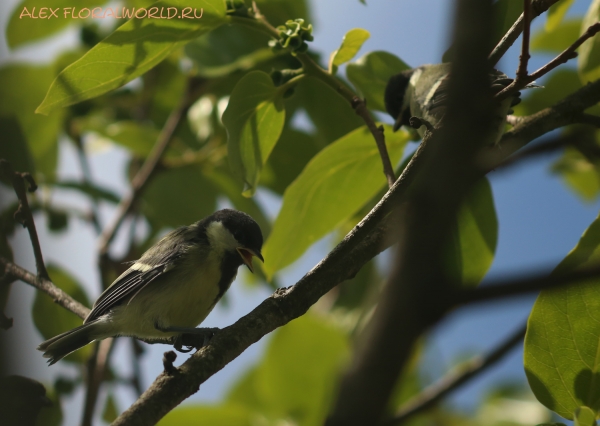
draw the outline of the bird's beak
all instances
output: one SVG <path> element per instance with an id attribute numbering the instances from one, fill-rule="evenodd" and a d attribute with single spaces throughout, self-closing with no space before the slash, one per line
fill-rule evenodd
<path id="1" fill-rule="evenodd" d="M 252 262 L 252 258 L 255 257 L 259 258 L 264 264 L 264 260 L 263 257 L 261 253 L 255 253 L 254 251 L 247 248 L 242 247 L 238 247 L 237 250 L 240 255 L 242 259 L 244 264 L 248 267 L 251 272 L 254 273 L 253 265 Z"/>

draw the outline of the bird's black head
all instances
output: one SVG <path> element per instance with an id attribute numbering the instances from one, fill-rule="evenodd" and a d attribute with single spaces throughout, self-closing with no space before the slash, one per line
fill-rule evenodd
<path id="1" fill-rule="evenodd" d="M 386 110 L 391 115 L 395 122 L 394 126 L 394 130 L 396 130 L 403 125 L 409 125 L 409 121 L 411 116 L 410 109 L 407 107 L 403 110 L 405 94 L 414 71 L 414 69 L 410 69 L 402 72 L 391 77 L 388 81 L 385 91 L 384 98 Z"/>
<path id="2" fill-rule="evenodd" d="M 261 230 L 259 226 L 251 216 L 243 212 L 231 209 L 223 209 L 213 214 L 213 219 L 221 222 L 240 244 L 245 248 L 252 250 L 256 256 L 262 260 L 261 250 L 263 243 L 263 238 Z"/>

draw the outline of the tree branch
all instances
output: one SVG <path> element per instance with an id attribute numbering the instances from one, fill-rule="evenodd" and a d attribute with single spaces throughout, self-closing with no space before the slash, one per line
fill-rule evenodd
<path id="1" fill-rule="evenodd" d="M 14 218 L 25 227 L 27 228 L 31 242 L 34 254 L 36 264 L 37 276 L 44 279 L 49 280 L 49 277 L 44 262 L 40 244 L 31 210 L 28 202 L 25 182 L 27 182 L 29 187 L 29 192 L 33 192 L 38 188 L 30 173 L 23 173 L 15 172 L 9 162 L 0 158 L 0 170 L 11 182 L 15 192 L 19 200 L 19 206 L 17 210 L 14 214 Z"/>
<path id="2" fill-rule="evenodd" d="M 89 309 L 74 299 L 62 290 L 53 284 L 49 279 L 37 276 L 11 262 L 4 258 L 0 257 L 0 262 L 4 267 L 5 272 L 22 281 L 29 284 L 47 294 L 52 298 L 54 302 L 83 319 L 87 316 L 91 309 Z"/>
<path id="3" fill-rule="evenodd" d="M 531 16 L 531 0 L 523 0 L 523 30 L 522 45 L 518 68 L 516 74 L 515 81 L 520 81 L 527 78 L 528 72 L 528 62 L 530 58 L 529 50 L 530 36 L 530 30 L 532 17 Z"/>
<path id="4" fill-rule="evenodd" d="M 494 67 L 518 38 L 524 29 L 524 14 L 521 14 L 517 20 L 491 52 L 488 58 L 491 66 Z M 551 6 L 560 0 L 533 0 L 531 3 L 531 7 L 532 15 L 531 20 L 548 10 Z"/>
<path id="5" fill-rule="evenodd" d="M 478 376 L 500 360 L 519 344 L 522 343 L 526 332 L 526 323 L 502 342 L 486 356 L 477 356 L 462 364 L 442 378 L 405 403 L 398 411 L 394 417 L 388 420 L 383 422 L 382 426 L 393 426 L 407 420 L 415 415 L 427 410 L 440 402 L 443 398 L 469 381 L 473 378 Z"/>
<path id="6" fill-rule="evenodd" d="M 573 58 L 577 57 L 576 49 L 587 40 L 600 31 L 600 23 L 596 23 L 589 27 L 583 35 L 582 35 L 570 46 L 545 65 L 529 75 L 521 76 L 520 78 L 518 74 L 515 80 L 496 95 L 497 100 L 501 100 L 505 99 L 512 94 L 524 88 L 527 84 L 531 83 L 540 78 L 555 68 Z M 519 65 L 519 70 L 522 68 Z"/>
<path id="7" fill-rule="evenodd" d="M 114 425 L 146 425 L 155 423 L 186 398 L 195 393 L 200 385 L 268 333 L 305 313 L 319 298 L 340 283 L 353 277 L 365 263 L 395 242 L 390 236 L 391 211 L 405 199 L 408 190 L 423 166 L 423 152 L 429 144 L 426 137 L 418 148 L 412 159 L 392 187 L 369 213 L 327 256 L 292 287 L 279 290 L 234 324 L 218 332 L 206 347 L 198 351 L 183 364 L 178 374 L 171 376 L 161 374 L 133 405 L 118 417 Z M 600 101 L 600 82 L 595 82 L 584 87 L 551 107 L 526 118 L 504 136 L 501 149 L 489 149 L 493 154 L 486 159 L 490 171 L 516 151 L 538 137 L 568 123 L 582 111 Z"/>

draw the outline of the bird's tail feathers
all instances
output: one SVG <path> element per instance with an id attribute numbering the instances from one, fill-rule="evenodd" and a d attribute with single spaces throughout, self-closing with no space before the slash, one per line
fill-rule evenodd
<path id="1" fill-rule="evenodd" d="M 37 349 L 44 352 L 43 356 L 48 359 L 49 366 L 54 364 L 69 354 L 101 337 L 101 332 L 102 324 L 98 318 L 97 320 L 91 322 L 75 328 L 64 333 L 58 335 L 40 344 Z"/>

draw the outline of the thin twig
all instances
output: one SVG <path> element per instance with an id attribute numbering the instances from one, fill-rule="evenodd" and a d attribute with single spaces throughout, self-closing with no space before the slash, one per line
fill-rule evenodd
<path id="1" fill-rule="evenodd" d="M 98 246 L 100 256 L 105 256 L 108 250 L 109 245 L 115 236 L 125 218 L 131 211 L 135 202 L 141 194 L 160 161 L 163 155 L 172 139 L 173 135 L 181 120 L 189 104 L 190 96 L 190 85 L 188 81 L 188 86 L 185 91 L 178 106 L 172 111 L 164 125 L 150 154 L 132 181 L 130 193 L 121 202 L 117 208 L 117 212 L 113 221 L 105 228 L 100 237 Z"/>
<path id="2" fill-rule="evenodd" d="M 522 13 L 519 18 L 515 22 L 496 46 L 490 54 L 488 58 L 491 66 L 494 67 L 503 56 L 518 38 L 523 31 L 524 27 L 524 16 Z M 560 0 L 534 0 L 531 4 L 531 20 L 549 9 L 549 7 L 558 2 Z"/>
<path id="3" fill-rule="evenodd" d="M 98 391 L 105 377 L 109 355 L 114 345 L 114 338 L 108 338 L 99 342 L 95 351 L 95 355 L 89 359 L 88 368 L 88 377 L 86 391 L 85 404 L 82 419 L 81 426 L 91 426 L 98 397 Z"/>
<path id="4" fill-rule="evenodd" d="M 528 72 L 528 62 L 530 58 L 529 49 L 530 40 L 531 14 L 531 0 L 523 0 L 523 30 L 522 45 L 518 68 L 516 74 L 516 80 L 520 81 L 521 80 L 527 78 Z"/>
<path id="5" fill-rule="evenodd" d="M 55 285 L 48 279 L 42 277 L 38 277 L 26 270 L 4 258 L 0 257 L 0 264 L 4 266 L 5 272 L 10 274 L 14 277 L 26 283 L 31 285 L 47 294 L 53 298 L 54 302 L 83 319 L 87 316 L 90 310 Z"/>
<path id="6" fill-rule="evenodd" d="M 365 122 L 375 139 L 383 165 L 383 171 L 387 179 L 388 187 L 391 188 L 395 181 L 395 176 L 394 171 L 387 149 L 385 142 L 384 130 L 383 126 L 377 126 L 373 120 L 366 106 L 366 101 L 358 97 L 354 97 L 352 105 L 356 112 Z"/>
<path id="7" fill-rule="evenodd" d="M 595 23 L 588 28 L 585 33 L 581 36 L 570 46 L 545 65 L 528 76 L 515 80 L 505 88 L 494 96 L 499 100 L 504 100 L 512 94 L 520 90 L 530 83 L 540 78 L 560 65 L 578 56 L 576 50 L 580 45 L 600 31 L 600 23 Z"/>
<path id="8" fill-rule="evenodd" d="M 581 46 L 584 42 L 592 37 L 600 31 L 600 23 L 597 22 L 589 27 L 584 34 L 581 35 L 575 42 L 547 64 L 531 74 L 529 78 L 530 82 L 535 80 L 546 74 L 558 66 L 577 56 L 575 50 Z"/>
<path id="9" fill-rule="evenodd" d="M 513 280 L 503 280 L 498 282 L 472 289 L 459 290 L 452 297 L 454 305 L 461 305 L 496 300 L 507 297 L 518 296 L 525 294 L 567 285 L 581 281 L 600 277 L 600 264 L 599 264 L 575 270 L 565 274 L 559 275 L 546 272 L 525 278 L 517 278 Z"/>
<path id="10" fill-rule="evenodd" d="M 526 332 L 526 323 L 502 342 L 486 356 L 477 356 L 462 364 L 439 380 L 405 403 L 398 411 L 394 417 L 382 423 L 382 426 L 391 426 L 396 425 L 434 406 L 449 394 L 469 381 L 473 378 L 478 376 L 500 360 L 519 344 L 522 343 Z"/>
<path id="11" fill-rule="evenodd" d="M 0 169 L 8 179 L 10 179 L 16 194 L 19 200 L 19 206 L 14 216 L 16 220 L 20 222 L 23 226 L 27 228 L 31 242 L 36 263 L 37 277 L 50 280 L 44 262 L 40 244 L 31 210 L 28 202 L 25 181 L 29 186 L 29 192 L 33 192 L 38 188 L 32 176 L 28 173 L 23 173 L 15 172 L 8 161 L 0 159 Z"/>

